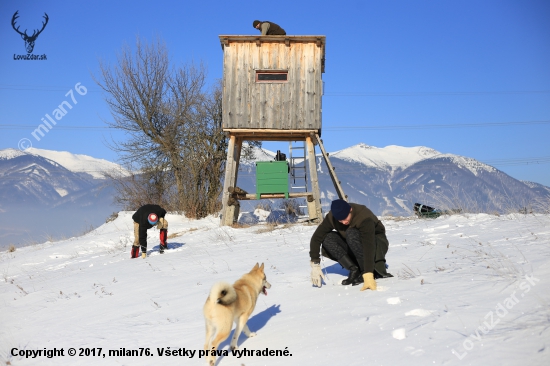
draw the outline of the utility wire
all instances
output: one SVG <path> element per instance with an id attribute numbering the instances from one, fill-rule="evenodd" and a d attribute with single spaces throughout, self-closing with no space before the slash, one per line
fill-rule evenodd
<path id="1" fill-rule="evenodd" d="M 449 92 L 439 91 L 411 92 L 382 92 L 378 91 L 370 92 L 332 92 L 324 93 L 324 96 L 354 96 L 377 97 L 425 96 L 471 96 L 494 95 L 510 95 L 533 94 L 546 94 L 550 93 L 550 90 L 517 90 L 515 91 L 447 91 Z M 23 90 L 46 91 L 65 91 L 73 86 L 30 85 L 10 84 L 0 84 L 0 90 Z M 88 92 L 101 92 L 103 89 L 92 89 L 88 88 Z"/>
<path id="2" fill-rule="evenodd" d="M 323 96 L 355 96 L 378 97 L 391 97 L 414 96 L 470 96 L 493 95 L 501 95 L 536 94 L 546 94 L 550 93 L 550 90 L 535 90 L 533 91 L 485 91 L 471 92 L 467 91 L 459 92 L 461 91 L 441 92 L 346 92 L 324 93 Z"/>
<path id="3" fill-rule="evenodd" d="M 323 127 L 323 131 L 354 130 L 384 130 L 417 129 L 455 128 L 489 127 L 502 127 L 518 125 L 537 125 L 550 124 L 550 120 L 543 120 L 539 121 L 522 121 L 508 122 L 486 123 L 467 123 L 445 124 L 428 124 L 406 125 L 397 125 L 375 126 L 347 126 L 327 127 Z"/>
<path id="4" fill-rule="evenodd" d="M 543 125 L 550 124 L 550 120 L 541 120 L 537 121 L 519 121 L 507 122 L 485 123 L 465 123 L 443 124 L 428 124 L 406 125 L 397 125 L 351 126 L 345 126 L 323 127 L 323 131 L 338 131 L 342 130 L 346 131 L 351 130 L 396 130 L 419 129 L 455 128 L 491 127 L 500 127 L 528 125 Z M 90 129 L 116 129 L 116 127 L 104 126 L 77 126 L 57 125 L 51 129 L 67 130 Z M 13 130 L 34 129 L 41 124 L 35 125 L 0 124 L 0 129 L 7 130 Z"/>

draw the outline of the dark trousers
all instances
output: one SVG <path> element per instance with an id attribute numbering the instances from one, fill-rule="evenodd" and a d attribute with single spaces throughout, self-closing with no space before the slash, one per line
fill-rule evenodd
<path id="1" fill-rule="evenodd" d="M 356 262 L 363 273 L 364 273 L 364 260 L 363 249 L 359 230 L 354 228 L 349 228 L 346 232 L 346 240 L 338 233 L 334 231 L 328 234 L 325 238 L 322 244 L 323 249 L 327 252 L 329 258 L 338 261 L 345 255 L 347 255 Z M 373 258 L 375 266 L 375 274 L 378 277 L 389 277 L 392 275 L 387 273 L 385 263 L 385 256 L 388 250 L 389 244 L 385 235 L 380 234 L 376 236 L 375 258 Z"/>

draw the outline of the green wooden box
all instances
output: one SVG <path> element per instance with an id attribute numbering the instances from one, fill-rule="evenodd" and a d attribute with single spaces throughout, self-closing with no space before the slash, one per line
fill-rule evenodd
<path id="1" fill-rule="evenodd" d="M 256 162 L 256 196 L 259 200 L 261 194 L 267 193 L 274 194 L 272 193 L 283 194 L 288 200 L 289 188 L 288 174 L 289 172 L 288 162 L 284 161 L 269 161 L 267 162 Z"/>

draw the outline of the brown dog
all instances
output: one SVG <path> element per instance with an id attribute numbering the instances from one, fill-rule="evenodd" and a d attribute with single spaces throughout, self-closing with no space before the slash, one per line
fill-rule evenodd
<path id="1" fill-rule="evenodd" d="M 225 340 L 229 336 L 233 321 L 237 325 L 230 345 L 231 349 L 238 349 L 237 342 L 242 331 L 249 337 L 253 337 L 257 334 L 250 331 L 246 323 L 255 307 L 258 296 L 262 292 L 267 296 L 267 290 L 272 286 L 267 282 L 264 270 L 264 263 L 259 266 L 257 262 L 250 272 L 244 275 L 232 285 L 226 282 L 219 282 L 214 284 L 207 299 L 203 309 L 206 325 L 206 338 L 204 346 L 209 364 L 213 366 L 216 360 L 215 352 L 221 342 Z"/>

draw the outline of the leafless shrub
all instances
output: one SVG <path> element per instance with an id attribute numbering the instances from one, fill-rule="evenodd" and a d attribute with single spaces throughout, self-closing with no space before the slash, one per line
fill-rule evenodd
<path id="1" fill-rule="evenodd" d="M 114 221 L 117 217 L 118 219 L 118 212 L 114 212 L 106 219 L 105 223 L 108 223 Z"/>
<path id="2" fill-rule="evenodd" d="M 14 252 L 16 251 L 16 247 L 12 244 L 10 244 L 8 250 L 9 253 Z"/>
<path id="3" fill-rule="evenodd" d="M 201 218 L 216 212 L 221 208 L 220 195 L 222 188 L 222 177 L 225 167 L 227 140 L 222 129 L 222 88 L 219 82 L 210 88 L 206 87 L 206 68 L 201 64 L 197 66 L 193 64 L 175 68 L 170 65 L 168 52 L 164 43 L 158 40 L 149 44 L 137 38 L 135 52 L 128 46 L 123 47 L 117 58 L 117 65 L 112 68 L 100 62 L 101 75 L 98 84 L 106 94 L 106 101 L 112 112 L 114 121 L 107 121 L 108 125 L 125 133 L 128 139 L 124 141 L 113 141 L 110 147 L 119 154 L 121 163 L 133 173 L 127 178 L 111 176 L 117 189 L 117 202 L 122 204 L 126 210 L 134 210 L 147 203 L 157 203 L 169 211 L 181 211 L 189 218 Z"/>
<path id="4" fill-rule="evenodd" d="M 267 200 L 261 200 L 256 204 L 255 209 L 259 209 L 270 212 L 273 210 L 272 203 L 271 201 Z"/>
<path id="5" fill-rule="evenodd" d="M 296 199 L 290 198 L 292 199 L 285 199 L 280 202 L 279 207 L 279 208 L 284 210 L 287 215 L 291 215 L 300 216 L 305 214 L 300 206 L 300 201 Z"/>

